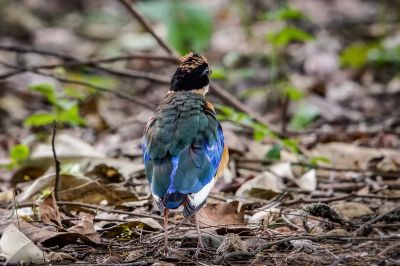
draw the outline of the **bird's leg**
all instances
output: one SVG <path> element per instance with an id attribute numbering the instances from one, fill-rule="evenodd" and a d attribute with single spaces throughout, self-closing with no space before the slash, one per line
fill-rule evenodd
<path id="1" fill-rule="evenodd" d="M 168 254 L 168 214 L 169 210 L 170 209 L 166 208 L 164 210 L 164 229 L 165 233 L 164 244 L 164 255 L 167 256 Z"/>
<path id="2" fill-rule="evenodd" d="M 196 227 L 198 235 L 198 244 L 197 249 L 200 249 L 205 250 L 205 248 L 202 242 L 202 240 L 200 226 L 198 218 L 198 214 L 196 212 L 195 217 L 195 219 Z"/>

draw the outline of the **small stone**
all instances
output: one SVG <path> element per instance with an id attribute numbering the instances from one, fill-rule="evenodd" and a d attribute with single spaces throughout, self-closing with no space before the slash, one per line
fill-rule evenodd
<path id="1" fill-rule="evenodd" d="M 327 236 L 341 236 L 346 235 L 349 233 L 345 230 L 340 228 L 336 229 L 334 229 L 326 233 Z"/>
<path id="2" fill-rule="evenodd" d="M 339 215 L 341 218 L 346 219 L 352 219 L 361 217 L 367 215 L 371 215 L 375 213 L 370 209 L 370 208 L 365 205 L 359 203 L 351 202 L 344 202 L 346 203 L 341 203 L 331 206 Z"/>
<path id="3" fill-rule="evenodd" d="M 136 261 L 141 255 L 142 257 L 143 251 L 144 250 L 134 250 L 130 252 L 126 257 L 124 261 L 127 262 L 131 262 Z"/>
<path id="4" fill-rule="evenodd" d="M 248 251 L 248 247 L 246 242 L 242 241 L 239 235 L 235 234 L 227 234 L 224 239 L 220 246 L 218 247 L 217 252 L 219 255 L 231 252 L 242 251 L 246 252 Z"/>

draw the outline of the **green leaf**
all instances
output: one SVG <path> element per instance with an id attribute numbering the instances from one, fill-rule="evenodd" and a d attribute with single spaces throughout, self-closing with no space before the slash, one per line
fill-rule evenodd
<path id="1" fill-rule="evenodd" d="M 348 66 L 355 69 L 358 69 L 364 66 L 367 62 L 369 52 L 373 49 L 376 45 L 361 43 L 357 43 L 349 46 L 343 51 L 342 52 L 340 56 L 340 61 L 343 66 Z"/>
<path id="2" fill-rule="evenodd" d="M 64 86 L 64 91 L 65 95 L 71 97 L 75 99 L 82 100 L 86 99 L 93 91 L 89 91 L 85 88 L 86 89 L 82 89 L 78 90 L 77 88 L 73 87 L 66 86 L 65 88 Z"/>
<path id="3" fill-rule="evenodd" d="M 67 75 L 68 78 L 73 80 L 82 81 L 91 85 L 96 86 L 106 87 L 110 89 L 111 89 L 115 86 L 116 82 L 116 80 L 112 78 L 104 76 L 79 72 L 68 72 Z M 97 91 L 93 88 L 87 87 L 88 86 L 83 86 L 85 90 L 89 93 L 94 93 Z M 81 89 L 82 86 L 78 85 L 70 86 L 71 87 L 77 87 Z"/>
<path id="4" fill-rule="evenodd" d="M 213 19 L 208 8 L 204 8 L 199 5 L 182 1 L 172 0 L 168 1 L 162 0 L 164 1 L 139 1 L 139 8 L 142 12 L 144 14 L 152 19 L 164 22 L 167 26 L 167 40 L 179 53 L 184 54 L 190 51 L 201 51 L 208 45 L 210 40 L 213 26 Z"/>
<path id="5" fill-rule="evenodd" d="M 270 136 L 272 133 L 270 129 L 264 125 L 257 123 L 253 123 L 252 125 L 253 131 L 254 129 L 253 136 L 254 140 L 259 141 L 263 140 L 266 136 Z"/>
<path id="6" fill-rule="evenodd" d="M 74 106 L 76 105 L 76 101 L 63 98 L 59 99 L 56 106 L 58 109 L 58 111 L 68 110 Z"/>
<path id="7" fill-rule="evenodd" d="M 280 160 L 281 158 L 281 145 L 277 144 L 274 144 L 272 148 L 267 152 L 264 159 L 267 160 Z"/>
<path id="8" fill-rule="evenodd" d="M 44 126 L 53 123 L 55 117 L 53 114 L 47 113 L 36 113 L 38 114 L 34 114 L 27 117 L 24 122 L 24 126 L 31 126 L 35 127 Z"/>
<path id="9" fill-rule="evenodd" d="M 303 98 L 304 97 L 304 93 L 298 89 L 291 85 L 288 85 L 284 87 L 283 91 L 288 95 L 289 99 L 293 101 L 297 101 Z"/>
<path id="10" fill-rule="evenodd" d="M 42 84 L 35 85 L 30 87 L 31 90 L 38 92 L 45 96 L 50 103 L 54 105 L 55 104 L 57 103 L 57 99 L 54 87 L 53 85 L 46 83 L 40 83 Z"/>
<path id="11" fill-rule="evenodd" d="M 225 69 L 221 68 L 212 68 L 212 73 L 210 77 L 212 79 L 226 79 L 226 73 Z"/>
<path id="12" fill-rule="evenodd" d="M 168 17 L 169 18 L 167 25 L 168 31 L 167 38 L 169 42 L 179 53 L 184 54 L 190 51 L 201 51 L 208 45 L 211 37 L 213 22 L 212 17 L 208 10 L 197 5 L 192 5 L 179 3 L 174 1 L 174 5 L 171 12 Z"/>
<path id="13" fill-rule="evenodd" d="M 69 109 L 63 110 L 57 113 L 57 118 L 56 120 L 60 122 L 68 123 L 74 126 L 78 126 L 85 125 L 85 120 L 80 116 L 79 111 L 79 107 L 76 103 L 75 105 L 72 105 Z"/>
<path id="14" fill-rule="evenodd" d="M 281 145 L 282 145 L 287 149 L 295 153 L 299 153 L 299 151 L 300 151 L 298 146 L 299 144 L 298 140 L 293 139 L 289 138 L 288 139 L 284 139 L 281 141 Z"/>
<path id="15" fill-rule="evenodd" d="M 28 146 L 24 144 L 20 144 L 13 146 L 10 151 L 10 157 L 13 161 L 17 163 L 22 161 L 28 158 L 30 154 L 30 150 Z"/>
<path id="16" fill-rule="evenodd" d="M 292 27 L 286 27 L 275 33 L 273 33 L 267 34 L 266 39 L 269 42 L 273 45 L 277 47 L 283 47 L 292 42 L 304 42 L 308 41 L 313 40 L 313 36 L 306 32 L 298 28 Z"/>
<path id="17" fill-rule="evenodd" d="M 307 19 L 306 15 L 301 11 L 300 10 L 288 7 L 285 7 L 277 10 L 269 11 L 264 17 L 264 19 L 269 20 L 281 20 L 285 21 L 290 20 L 294 20 Z"/>
<path id="18" fill-rule="evenodd" d="M 303 105 L 295 112 L 289 124 L 294 128 L 297 129 L 303 129 L 307 127 L 318 117 L 320 113 L 318 109 L 314 106 L 310 105 Z"/>
<path id="19" fill-rule="evenodd" d="M 331 163 L 331 160 L 329 158 L 322 156 L 314 156 L 309 158 L 309 163 L 312 165 L 318 166 L 320 162 L 321 163 Z"/>
<path id="20" fill-rule="evenodd" d="M 372 49 L 369 51 L 367 60 L 375 65 L 381 66 L 382 65 L 396 65 L 396 66 L 400 65 L 400 45 L 396 48 L 386 49 L 382 48 L 378 48 Z"/>

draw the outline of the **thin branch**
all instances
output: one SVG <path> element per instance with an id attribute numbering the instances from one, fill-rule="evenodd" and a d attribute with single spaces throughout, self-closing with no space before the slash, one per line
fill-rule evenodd
<path id="1" fill-rule="evenodd" d="M 378 256 L 383 257 L 394 250 L 397 250 L 397 252 L 400 248 L 400 242 L 398 243 L 396 243 L 387 247 L 381 251 L 378 255 Z"/>
<path id="2" fill-rule="evenodd" d="M 78 80 L 73 80 L 64 78 L 51 74 L 42 72 L 42 71 L 31 69 L 26 69 L 27 72 L 28 71 L 41 75 L 51 77 L 63 83 L 71 84 L 80 85 L 92 88 L 96 90 L 112 94 L 126 100 L 132 101 L 133 102 L 150 110 L 154 110 L 155 107 L 147 103 L 140 100 L 133 96 L 125 94 L 121 92 L 104 87 L 96 85 L 86 82 Z M 8 67 L 20 70 L 25 71 L 25 69 L 3 62 L 0 61 L 0 65 L 1 64 Z"/>
<path id="3" fill-rule="evenodd" d="M 23 72 L 29 71 L 34 72 L 35 70 L 46 69 L 51 69 L 59 67 L 88 66 L 98 71 L 116 76 L 127 78 L 139 79 L 143 79 L 159 83 L 166 84 L 170 84 L 170 78 L 162 75 L 146 72 L 134 70 L 122 70 L 106 67 L 96 65 L 95 61 L 81 61 L 77 59 L 71 59 L 67 56 L 59 53 L 52 53 L 51 51 L 50 55 L 66 61 L 65 63 L 55 64 L 37 65 L 29 66 L 18 68 L 18 71 L 10 72 L 0 76 L 0 79 L 5 79 Z M 16 67 L 9 64 L 3 62 L 0 64 L 10 67 Z M 104 61 L 110 62 L 116 58 L 104 59 Z M 25 49 L 30 52 L 33 52 L 37 50 L 24 48 Z M 41 54 L 42 50 L 38 50 L 37 53 Z"/>
<path id="4" fill-rule="evenodd" d="M 57 126 L 55 120 L 53 120 L 53 127 L 52 138 L 51 142 L 53 155 L 55 167 L 55 175 L 54 192 L 54 196 L 56 201 L 60 201 L 59 193 L 60 183 L 60 166 L 61 164 L 57 157 L 56 151 L 55 148 L 55 139 Z"/>
<path id="5" fill-rule="evenodd" d="M 286 94 L 283 102 L 281 114 L 281 132 L 284 136 L 286 134 L 287 128 L 287 121 L 288 123 L 287 115 L 289 107 L 290 102 L 290 98 L 288 94 Z"/>
<path id="6" fill-rule="evenodd" d="M 264 124 L 268 125 L 271 130 L 276 132 L 280 132 L 279 128 L 272 125 L 265 119 L 259 114 L 255 112 L 242 103 L 234 96 L 232 94 L 225 90 L 215 82 L 211 82 L 210 85 L 212 93 L 222 100 L 221 101 L 226 103 L 239 110 L 246 113 L 258 122 Z M 159 44 L 165 51 L 171 55 L 176 57 L 177 61 L 179 59 L 178 55 L 169 47 L 167 43 L 162 40 L 154 31 L 151 26 L 144 18 L 128 0 L 119 0 L 120 3 L 125 6 L 128 11 L 156 40 Z"/>
<path id="7" fill-rule="evenodd" d="M 6 79 L 19 74 L 25 72 L 24 70 L 17 70 L 15 71 L 11 71 L 7 73 L 0 75 L 0 80 Z"/>
<path id="8" fill-rule="evenodd" d="M 365 223 L 356 230 L 355 230 L 353 234 L 353 238 L 355 238 L 356 237 L 358 233 L 362 232 L 368 226 L 374 223 L 379 221 L 389 214 L 393 212 L 398 211 L 400 210 L 400 207 L 395 207 L 388 211 L 381 214 Z"/>
<path id="9" fill-rule="evenodd" d="M 370 173 L 383 176 L 386 177 L 397 177 L 400 175 L 400 171 L 396 171 L 386 172 L 378 170 L 369 169 L 349 168 L 348 167 L 344 168 L 327 166 L 317 165 L 312 164 L 304 162 L 287 162 L 292 165 L 306 167 L 319 170 L 333 171 L 342 172 L 353 172 Z M 254 164 L 269 165 L 272 163 L 271 162 L 263 160 L 255 159 L 249 159 L 241 158 L 237 161 L 240 168 L 240 165 L 245 163 Z"/>
<path id="10" fill-rule="evenodd" d="M 125 6 L 129 13 L 140 22 L 140 23 L 156 40 L 161 47 L 168 53 L 176 56 L 175 52 L 155 33 L 151 26 L 145 19 L 135 8 L 130 1 L 126 0 L 119 0 L 120 3 Z"/>
<path id="11" fill-rule="evenodd" d="M 106 58 L 92 59 L 85 60 L 81 60 L 73 56 L 58 52 L 34 47 L 27 46 L 13 45 L 8 45 L 0 44 L 0 50 L 2 50 L 21 54 L 26 53 L 31 53 L 58 58 L 70 62 L 70 65 L 81 65 L 79 64 L 88 65 L 93 65 L 103 63 L 110 63 L 118 61 L 124 61 L 138 59 L 144 60 L 161 61 L 180 63 L 180 59 L 175 56 L 171 55 L 157 55 L 145 53 L 135 53 L 124 55 Z"/>
<path id="12" fill-rule="evenodd" d="M 118 56 L 106 58 L 92 59 L 75 61 L 60 62 L 62 63 L 46 64 L 42 65 L 32 66 L 32 68 L 41 69 L 51 69 L 59 67 L 69 67 L 88 66 L 95 67 L 99 64 L 113 63 L 120 61 L 126 61 L 139 59 L 142 60 L 159 61 L 163 61 L 171 63 L 175 63 L 180 62 L 174 57 L 170 56 L 146 54 L 144 53 L 138 53 L 134 54 L 131 54 L 123 56 Z"/>
<path id="13" fill-rule="evenodd" d="M 297 200 L 290 201 L 282 203 L 283 206 L 289 206 L 302 203 L 326 203 L 333 202 L 341 200 L 357 198 L 369 198 L 378 199 L 389 200 L 393 200 L 395 201 L 400 200 L 400 197 L 395 196 L 391 196 L 371 195 L 358 195 L 354 193 L 350 194 L 336 197 L 320 198 L 305 199 L 301 198 Z"/>
<path id="14" fill-rule="evenodd" d="M 165 84 L 169 84 L 171 79 L 165 76 L 148 72 L 139 71 L 135 70 L 120 70 L 108 68 L 100 66 L 93 66 L 93 68 L 105 73 L 111 74 L 112 75 L 121 77 L 139 79 L 143 79 L 154 82 Z"/>
<path id="15" fill-rule="evenodd" d="M 116 210 L 111 208 L 102 207 L 98 205 L 83 203 L 76 202 L 62 201 L 57 201 L 57 205 L 68 206 L 79 207 L 103 211 L 108 213 L 112 213 L 123 214 L 131 216 L 147 218 L 152 218 L 158 220 L 163 220 L 163 217 L 162 217 L 155 215 L 136 213 L 129 211 Z M 24 203 L 18 204 L 18 208 L 34 206 L 38 205 L 37 204 L 33 202 L 26 202 L 28 203 Z M 174 223 L 176 222 L 172 221 L 170 221 Z M 190 225 L 192 224 L 187 224 Z"/>
<path id="16" fill-rule="evenodd" d="M 319 241 L 332 240 L 343 241 L 347 241 L 349 242 L 354 240 L 359 241 L 396 241 L 400 240 L 400 236 L 395 236 L 373 237 L 354 237 L 350 235 L 340 235 L 336 236 L 332 235 L 293 235 L 295 236 L 290 236 L 283 239 L 278 240 L 270 242 L 257 248 L 253 253 L 255 255 L 267 249 L 280 244 L 289 242 L 293 240 L 306 239 L 304 240 Z"/>
<path id="17" fill-rule="evenodd" d="M 39 48 L 24 46 L 12 45 L 8 45 L 0 44 L 0 50 L 4 50 L 17 53 L 32 53 L 59 58 L 60 58 L 66 61 L 78 61 L 80 60 L 72 56 L 57 52 Z"/>
<path id="18" fill-rule="evenodd" d="M 13 201 L 14 205 L 13 207 L 15 211 L 17 221 L 18 225 L 18 229 L 21 230 L 20 221 L 19 222 L 18 208 L 16 200 L 16 193 L 14 188 L 13 191 Z"/>

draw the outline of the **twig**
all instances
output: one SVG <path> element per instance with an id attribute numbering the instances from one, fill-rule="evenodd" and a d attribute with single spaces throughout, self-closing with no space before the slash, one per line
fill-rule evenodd
<path id="1" fill-rule="evenodd" d="M 214 82 L 210 82 L 211 92 L 219 98 L 224 102 L 241 111 L 246 113 L 258 122 L 267 125 L 272 131 L 279 132 L 279 128 L 272 125 L 261 116 L 257 113 L 253 111 L 241 102 L 234 96 L 220 86 Z M 169 47 L 167 43 L 162 40 L 154 31 L 151 26 L 144 18 L 128 0 L 119 0 L 121 4 L 125 6 L 125 7 L 129 12 L 156 40 L 159 44 L 166 52 L 175 57 L 179 61 L 179 56 Z"/>
<path id="2" fill-rule="evenodd" d="M 400 247 L 400 242 L 398 243 L 396 243 L 387 247 L 381 251 L 381 252 L 377 255 L 382 257 L 388 254 L 390 252 L 395 249 L 399 249 Z"/>
<path id="3" fill-rule="evenodd" d="M 290 103 L 290 99 L 288 94 L 286 94 L 283 102 L 281 116 L 281 132 L 284 136 L 286 134 L 287 126 L 287 116 L 288 108 Z"/>
<path id="4" fill-rule="evenodd" d="M 150 110 L 154 110 L 155 107 L 147 103 L 140 100 L 133 96 L 128 95 L 121 92 L 117 91 L 111 89 L 96 85 L 86 82 L 78 80 L 73 80 L 64 78 L 37 70 L 31 69 L 26 70 L 37 74 L 45 76 L 51 77 L 63 83 L 80 85 L 92 88 L 96 90 L 112 94 L 120 98 L 131 101 Z M 14 65 L 3 62 L 0 61 L 0 64 L 4 65 L 8 67 L 20 70 L 24 70 L 24 69 Z"/>
<path id="5" fill-rule="evenodd" d="M 108 68 L 100 66 L 93 64 L 86 64 L 86 62 L 76 61 L 68 61 L 68 62 L 61 64 L 40 65 L 36 65 L 24 67 L 19 67 L 17 71 L 10 72 L 0 76 L 0 79 L 4 79 L 20 73 L 29 71 L 34 72 L 41 69 L 52 69 L 58 67 L 67 67 L 72 66 L 87 65 L 100 72 L 106 73 L 115 76 L 127 78 L 138 79 L 143 79 L 148 80 L 154 82 L 165 84 L 169 84 L 171 80 L 167 77 L 162 75 L 146 72 L 134 70 L 124 70 L 120 69 Z M 5 66 L 11 67 L 13 65 L 3 62 L 0 63 Z"/>
<path id="6" fill-rule="evenodd" d="M 343 171 L 348 172 L 346 171 L 363 172 L 368 171 L 370 170 L 366 170 L 357 168 L 340 168 L 325 166 L 316 165 L 303 162 L 287 162 L 290 163 L 293 165 L 295 165 L 307 167 L 314 168 L 322 170 L 337 171 Z M 252 159 L 240 158 L 238 161 L 238 163 L 252 163 L 265 165 L 269 165 L 272 163 L 269 161 L 256 159 Z"/>
<path id="7" fill-rule="evenodd" d="M 295 200 L 282 203 L 283 206 L 288 206 L 296 204 L 305 203 L 319 203 L 317 202 L 323 203 L 327 203 L 342 200 L 353 198 L 371 198 L 375 199 L 394 200 L 400 200 L 400 197 L 392 196 L 371 195 L 358 195 L 354 193 L 349 194 L 341 196 L 326 198 L 322 198 L 304 199 L 302 198 Z"/>
<path id="8" fill-rule="evenodd" d="M 53 51 L 50 51 L 46 49 L 42 49 L 33 47 L 20 46 L 16 45 L 8 45 L 0 44 L 0 50 L 4 50 L 17 53 L 32 53 L 59 58 L 60 58 L 66 61 L 78 61 L 80 60 L 72 56 L 57 52 Z"/>
<path id="9" fill-rule="evenodd" d="M 368 226 L 380 220 L 386 216 L 387 215 L 395 211 L 396 211 L 400 210 L 400 207 L 395 207 L 388 211 L 381 214 L 365 223 L 356 230 L 355 230 L 353 234 L 353 238 L 355 238 L 356 237 L 358 233 L 362 232 Z"/>
<path id="10" fill-rule="evenodd" d="M 148 72 L 144 72 L 135 70 L 125 70 L 108 68 L 100 66 L 91 66 L 94 68 L 102 72 L 121 77 L 139 79 L 144 79 L 150 81 L 164 84 L 168 84 L 170 83 L 170 79 L 168 77 L 161 75 Z"/>
<path id="11" fill-rule="evenodd" d="M 389 229 L 400 229 L 400 223 L 395 223 L 391 224 L 376 224 L 370 226 L 374 228 Z"/>
<path id="12" fill-rule="evenodd" d="M 211 81 L 210 85 L 211 89 L 211 93 L 215 95 L 219 98 L 221 99 L 221 101 L 226 103 L 230 105 L 236 109 L 247 114 L 259 123 L 267 125 L 268 128 L 277 133 L 280 132 L 279 128 L 271 124 L 259 114 L 255 112 L 248 107 L 242 103 L 234 96 L 215 82 Z"/>
<path id="13" fill-rule="evenodd" d="M 0 80 L 9 78 L 10 77 L 17 75 L 26 71 L 22 70 L 17 70 L 15 71 L 11 71 L 2 75 L 0 75 Z"/>
<path id="14" fill-rule="evenodd" d="M 37 65 L 29 66 L 30 69 L 52 69 L 60 67 L 66 67 L 64 68 L 72 67 L 87 66 L 92 67 L 96 67 L 100 64 L 111 63 L 119 61 L 125 61 L 135 59 L 149 60 L 162 61 L 177 63 L 178 60 L 174 57 L 170 56 L 139 54 L 131 54 L 124 56 L 120 56 L 105 58 L 94 59 L 74 61 L 70 61 L 50 64 Z M 144 72 L 138 72 L 141 73 L 146 73 Z M 59 59 L 63 60 L 62 58 Z"/>
<path id="15" fill-rule="evenodd" d="M 128 0 L 119 0 L 120 3 L 125 6 L 129 13 L 138 20 L 143 27 L 153 36 L 161 47 L 170 54 L 176 56 L 173 50 L 157 35 L 154 31 L 151 26 L 145 19 L 135 8 Z"/>
<path id="16" fill-rule="evenodd" d="M 60 181 L 60 166 L 61 164 L 57 157 L 56 151 L 55 148 L 55 139 L 57 126 L 56 124 L 56 120 L 53 120 L 53 126 L 52 139 L 51 143 L 52 145 L 52 149 L 55 167 L 55 174 L 54 193 L 55 199 L 56 201 L 60 201 L 59 193 Z"/>
<path id="17" fill-rule="evenodd" d="M 16 200 L 16 196 L 15 189 L 13 191 L 13 200 L 14 204 L 13 208 L 14 208 L 17 220 L 19 230 L 21 230 L 19 219 L 17 204 Z"/>
<path id="18" fill-rule="evenodd" d="M 303 239 L 314 241 L 332 240 L 345 241 L 350 241 L 354 240 L 359 241 L 396 241 L 400 240 L 400 236 L 396 236 L 374 237 L 355 237 L 351 235 L 334 236 L 330 235 L 316 235 L 318 236 L 310 235 L 297 235 L 293 236 L 287 237 L 283 239 L 270 242 L 256 249 L 253 253 L 255 255 L 273 246 L 292 241 L 292 240 L 296 240 Z"/>
<path id="19" fill-rule="evenodd" d="M 127 211 L 117 210 L 109 208 L 102 207 L 97 205 L 84 203 L 75 202 L 63 201 L 57 201 L 57 205 L 70 206 L 86 208 L 103 211 L 105 212 L 112 213 L 122 214 L 139 217 L 148 218 L 152 218 L 158 220 L 163 220 L 163 217 L 158 216 L 156 215 L 142 214 L 138 213 L 134 213 Z M 39 205 L 33 202 L 28 202 L 26 203 L 22 203 L 18 205 L 19 209 L 21 207 L 27 207 L 35 205 Z M 172 223 L 176 223 L 177 222 L 171 221 Z M 190 225 L 192 224 L 187 224 Z"/>
<path id="20" fill-rule="evenodd" d="M 327 166 L 317 165 L 312 164 L 304 162 L 288 162 L 292 165 L 307 167 L 320 170 L 332 171 L 345 172 L 353 172 L 372 173 L 378 175 L 390 177 L 397 177 L 400 175 L 400 171 L 387 172 L 376 170 L 369 169 L 349 168 L 348 167 L 344 168 Z M 242 158 L 237 161 L 239 166 L 240 166 L 241 163 L 250 163 L 266 165 L 270 165 L 272 163 L 270 162 L 265 160 L 253 159 L 248 159 Z"/>

